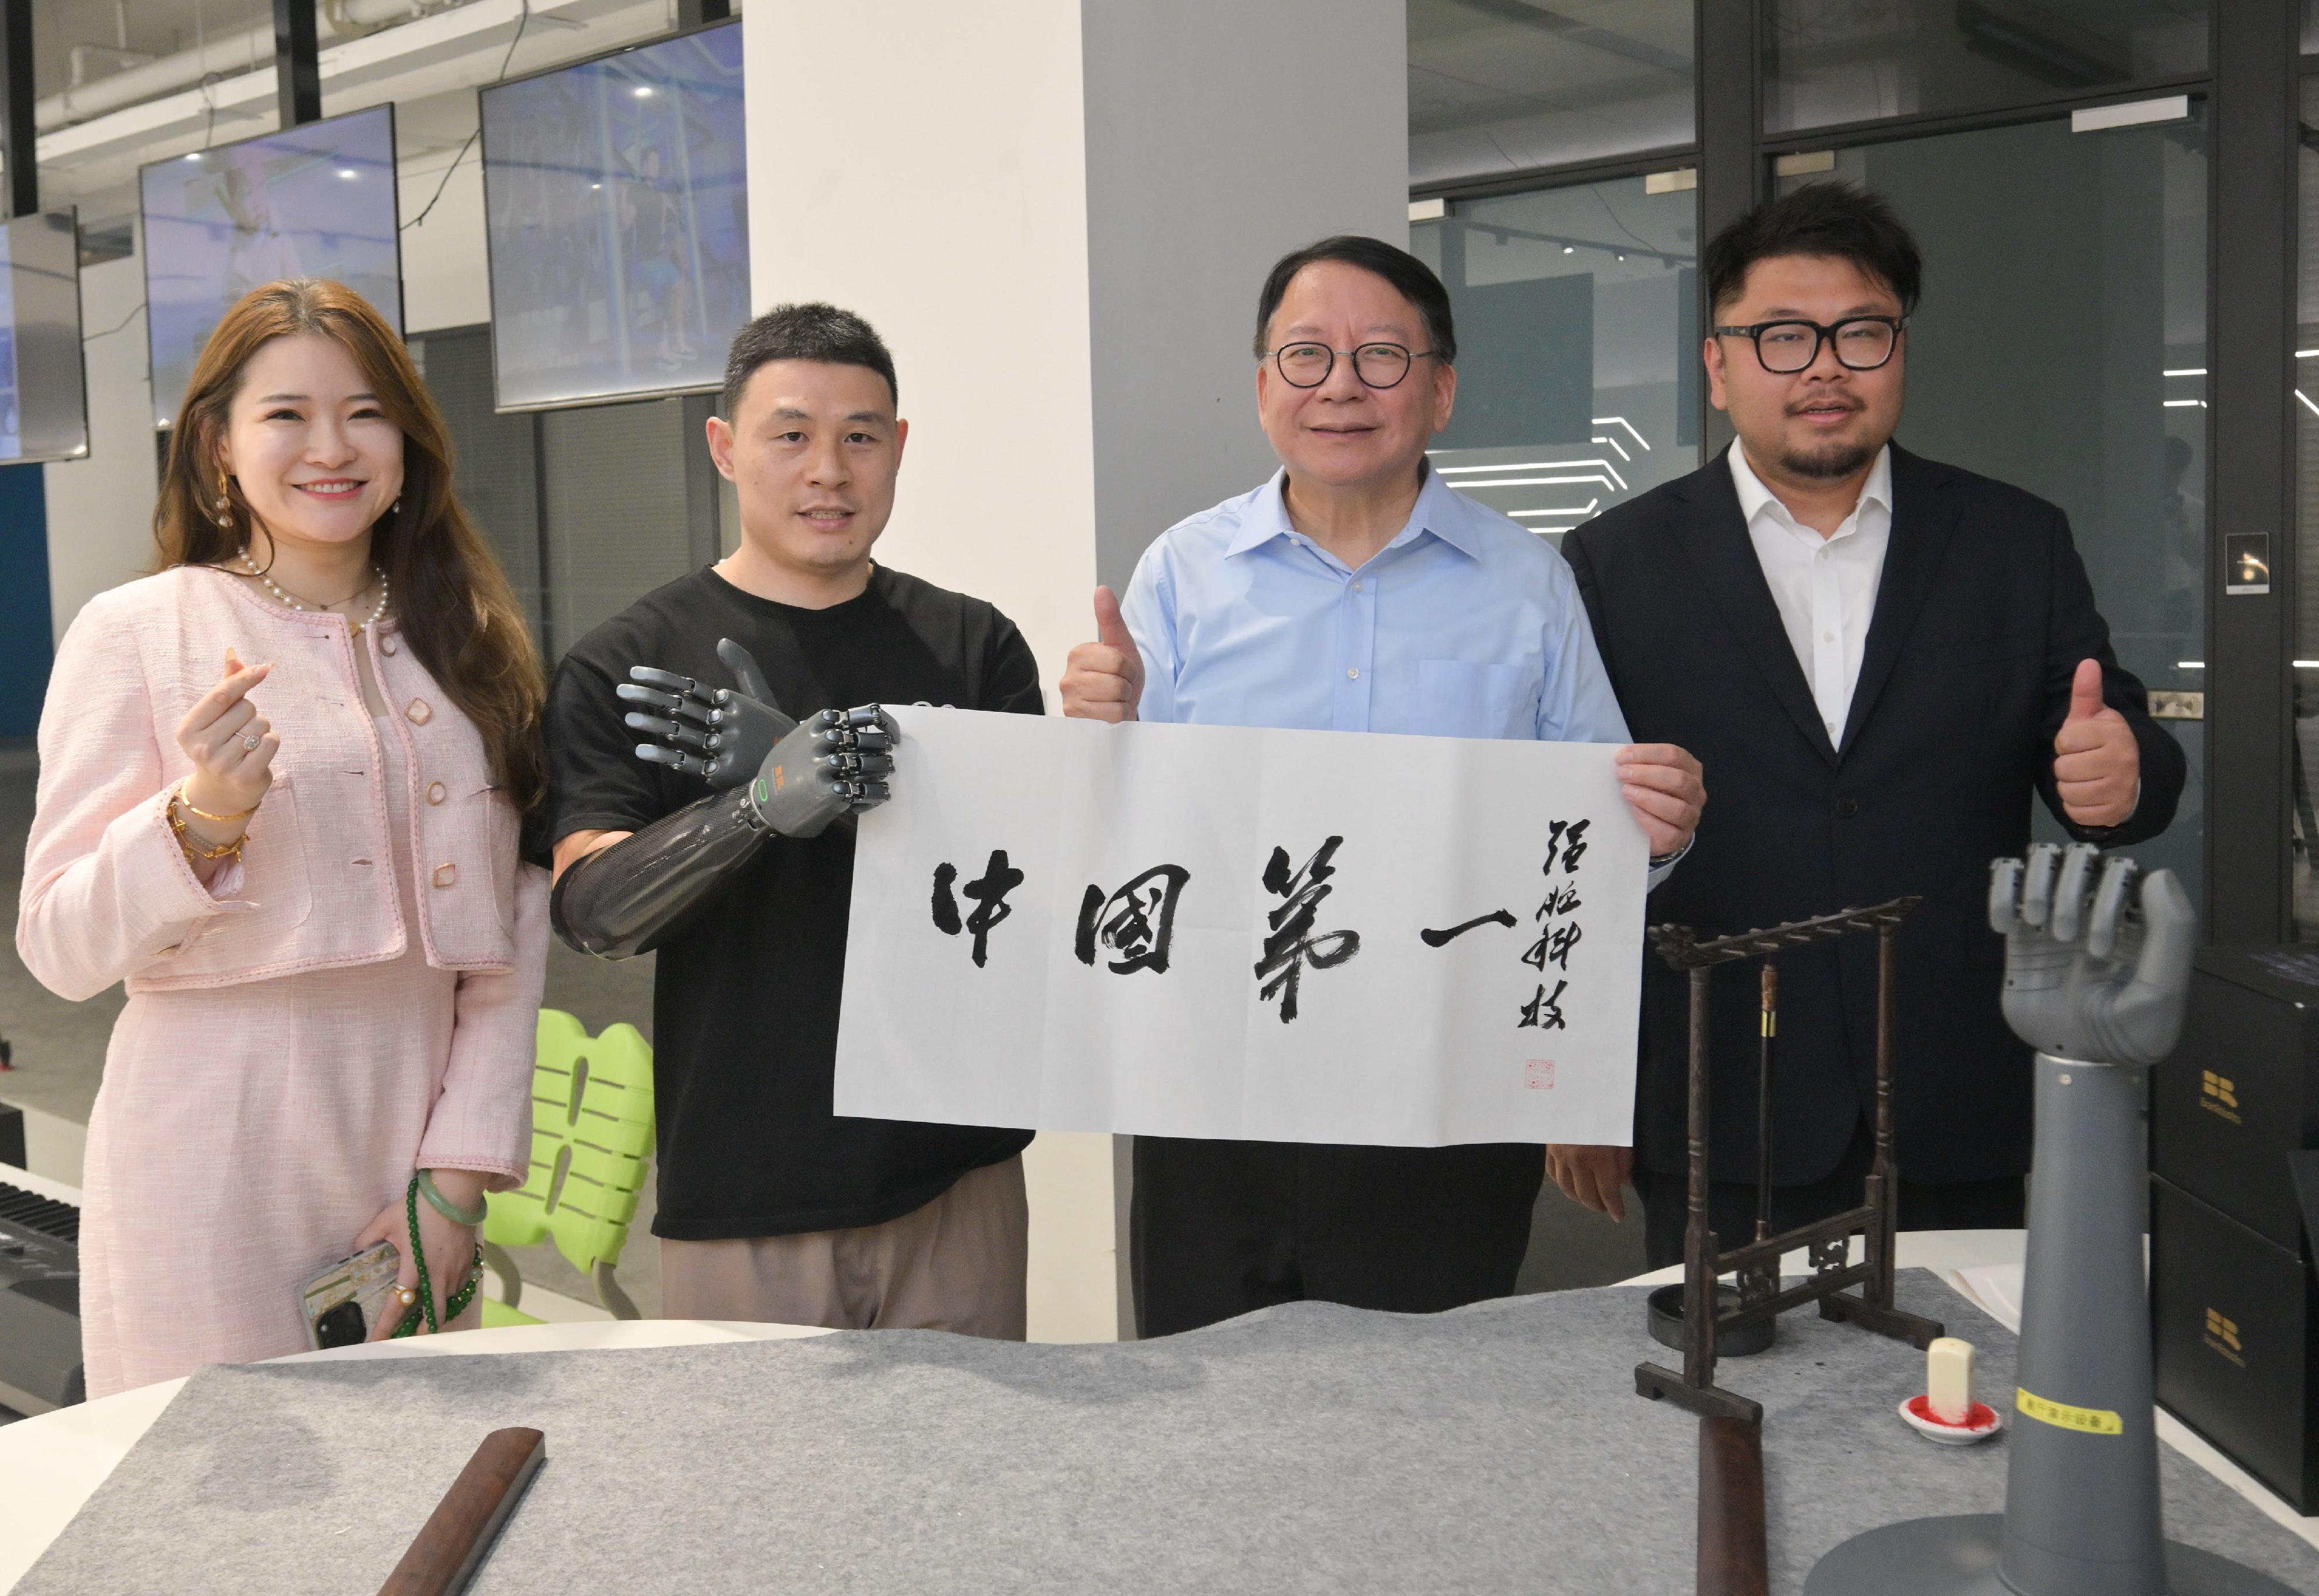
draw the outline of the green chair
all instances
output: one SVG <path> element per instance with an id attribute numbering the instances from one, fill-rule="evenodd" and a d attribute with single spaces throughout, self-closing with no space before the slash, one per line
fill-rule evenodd
<path id="1" fill-rule="evenodd" d="M 617 1319 L 638 1320 L 641 1314 L 614 1277 L 654 1142 L 652 1050 L 633 1025 L 617 1023 L 591 1039 L 574 1015 L 544 1008 L 538 1018 L 529 1176 L 522 1188 L 492 1195 L 483 1231 L 486 1266 L 504 1283 L 505 1300 L 484 1299 L 484 1327 L 543 1322 L 519 1311 L 522 1278 L 506 1249 L 552 1239 L 562 1256 L 591 1280 L 600 1303 Z"/>

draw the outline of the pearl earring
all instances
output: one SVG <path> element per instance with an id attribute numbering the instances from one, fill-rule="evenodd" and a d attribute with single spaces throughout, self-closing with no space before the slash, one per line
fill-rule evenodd
<path id="1" fill-rule="evenodd" d="M 230 478 L 222 473 L 220 479 L 219 495 L 215 502 L 215 518 L 220 526 L 227 523 L 230 509 L 229 492 Z"/>

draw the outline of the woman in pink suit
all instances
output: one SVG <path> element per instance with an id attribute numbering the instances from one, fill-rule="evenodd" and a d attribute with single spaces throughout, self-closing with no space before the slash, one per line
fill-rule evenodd
<path id="1" fill-rule="evenodd" d="M 89 1395 L 303 1348 L 299 1289 L 333 1262 L 383 1239 L 402 1251 L 402 1286 L 419 1289 L 405 1203 L 420 1171 L 429 1200 L 415 1204 L 430 1299 L 439 1311 L 470 1274 L 483 1193 L 519 1185 L 528 1168 L 529 1084 L 545 954 L 546 876 L 519 857 L 519 816 L 542 797 L 541 671 L 503 575 L 454 499 L 446 428 L 394 331 L 344 286 L 304 279 L 263 286 L 236 304 L 209 340 L 178 416 L 156 519 L 161 569 L 89 601 L 59 648 L 40 731 L 41 777 L 16 934 L 24 962 L 51 990 L 77 1000 L 127 982 L 87 1139 L 80 1309 Z"/>

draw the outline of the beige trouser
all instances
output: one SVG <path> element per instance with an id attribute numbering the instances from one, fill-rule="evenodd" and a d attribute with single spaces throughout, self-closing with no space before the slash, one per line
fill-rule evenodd
<path id="1" fill-rule="evenodd" d="M 784 1236 L 706 1240 L 660 1240 L 663 1313 L 666 1318 L 766 1321 L 847 1329 L 934 1329 L 1015 1341 L 1024 1339 L 1027 1209 L 1020 1155 L 968 1173 L 941 1195 L 911 1213 L 878 1225 Z"/>

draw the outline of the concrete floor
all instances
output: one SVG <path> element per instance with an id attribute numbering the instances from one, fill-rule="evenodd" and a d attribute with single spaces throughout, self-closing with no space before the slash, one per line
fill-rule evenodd
<path id="1" fill-rule="evenodd" d="M 12 937 L 0 949 L 0 1034 L 13 1043 L 15 1069 L 0 1076 L 0 1098 L 85 1126 L 100 1083 L 108 1037 L 123 999 L 119 987 L 85 1003 L 68 1003 L 40 987 L 18 960 Z M 1640 1216 L 1631 1206 L 1628 1222 L 1619 1226 L 1566 1200 L 1548 1184 L 1534 1211 L 1531 1243 L 1517 1285 L 1523 1293 L 1604 1285 L 1643 1270 Z M 551 940 L 545 1002 L 575 1014 L 591 1032 L 624 1019 L 651 1038 L 652 956 L 616 963 L 591 960 Z M 21 887 L 24 843 L 32 815 L 37 760 L 29 741 L 0 742 L 0 903 L 14 905 Z M 646 1316 L 656 1315 L 661 1303 L 657 1249 L 649 1235 L 654 1195 L 648 1181 L 618 1276 Z M 592 1303 L 593 1290 L 547 1245 L 516 1250 L 524 1278 L 561 1294 Z"/>

